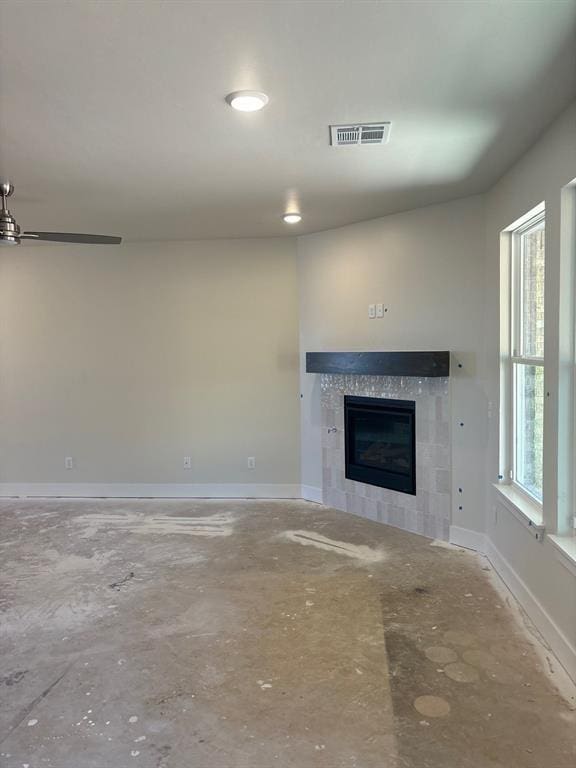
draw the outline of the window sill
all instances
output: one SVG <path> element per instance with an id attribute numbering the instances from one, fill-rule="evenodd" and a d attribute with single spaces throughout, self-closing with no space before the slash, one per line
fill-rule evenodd
<path id="1" fill-rule="evenodd" d="M 576 577 L 576 537 L 570 536 L 564 536 L 550 535 L 546 537 L 554 546 L 556 550 L 557 559 Z"/>
<path id="2" fill-rule="evenodd" d="M 493 484 L 504 506 L 521 522 L 527 526 L 534 537 L 541 541 L 545 530 L 542 511 L 541 507 L 530 499 L 511 484 Z"/>

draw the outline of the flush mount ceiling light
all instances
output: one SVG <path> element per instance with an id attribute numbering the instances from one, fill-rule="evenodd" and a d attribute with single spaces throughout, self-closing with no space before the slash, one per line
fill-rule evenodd
<path id="1" fill-rule="evenodd" d="M 290 224 L 294 224 L 298 223 L 302 220 L 302 216 L 298 213 L 292 212 L 294 213 L 287 213 L 282 216 L 284 222 Z"/>
<path id="2" fill-rule="evenodd" d="M 269 100 L 268 96 L 262 92 L 254 91 L 244 90 L 231 93 L 226 96 L 226 101 L 230 106 L 236 110 L 244 112 L 251 112 L 258 111 L 266 106 Z"/>

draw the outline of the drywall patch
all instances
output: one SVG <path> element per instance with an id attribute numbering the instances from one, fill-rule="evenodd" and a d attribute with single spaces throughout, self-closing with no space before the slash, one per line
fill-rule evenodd
<path id="1" fill-rule="evenodd" d="M 300 544 L 304 546 L 311 546 L 322 550 L 352 558 L 365 563 L 375 563 L 382 562 L 386 557 L 385 552 L 381 549 L 373 549 L 364 545 L 356 545 L 346 542 L 331 539 L 313 531 L 298 530 L 294 531 L 287 531 L 282 534 L 282 537 L 292 542 Z"/>

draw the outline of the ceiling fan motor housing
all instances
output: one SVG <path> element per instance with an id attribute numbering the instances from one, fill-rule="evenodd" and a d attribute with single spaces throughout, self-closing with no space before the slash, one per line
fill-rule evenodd
<path id="1" fill-rule="evenodd" d="M 12 215 L 6 206 L 6 198 L 12 194 L 13 190 L 13 186 L 7 183 L 2 183 L 0 186 L 0 194 L 2 198 L 2 207 L 0 211 L 0 244 L 17 245 L 20 243 L 20 228 Z"/>
<path id="2" fill-rule="evenodd" d="M 18 245 L 20 242 L 20 228 L 13 217 L 8 210 L 2 210 L 0 213 L 0 243 Z"/>

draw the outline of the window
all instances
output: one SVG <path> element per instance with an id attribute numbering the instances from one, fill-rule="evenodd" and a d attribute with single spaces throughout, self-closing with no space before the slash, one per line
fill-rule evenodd
<path id="1" fill-rule="evenodd" d="M 510 355 L 511 445 L 511 480 L 538 502 L 542 502 L 544 396 L 544 290 L 545 268 L 545 219 L 542 213 L 511 232 L 511 260 Z"/>

